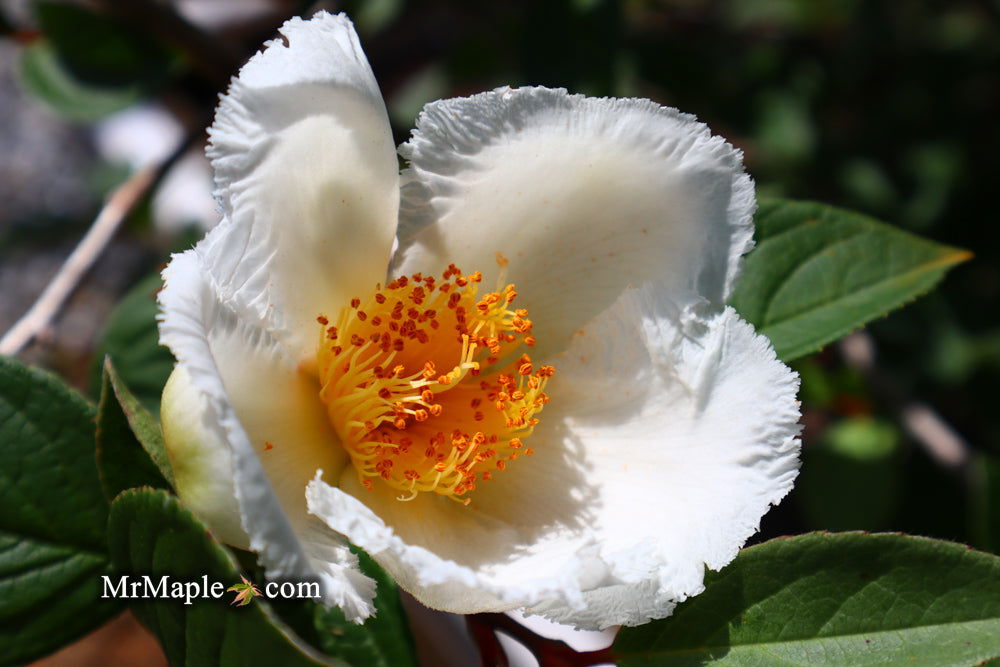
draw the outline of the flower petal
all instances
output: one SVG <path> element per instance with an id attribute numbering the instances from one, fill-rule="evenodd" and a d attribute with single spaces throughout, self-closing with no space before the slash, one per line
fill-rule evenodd
<path id="1" fill-rule="evenodd" d="M 311 20 L 291 19 L 282 26 L 282 37 L 266 44 L 241 70 L 217 109 L 208 152 L 215 172 L 216 191 L 228 223 L 238 227 L 241 239 L 234 252 L 210 257 L 209 268 L 220 293 L 284 327 L 294 346 L 310 346 L 317 314 L 338 310 L 355 294 L 370 291 L 384 276 L 395 233 L 398 204 L 398 167 L 384 104 L 351 22 L 344 16 L 320 12 Z M 256 296 L 255 302 L 242 297 L 246 292 Z"/>
<path id="2" fill-rule="evenodd" d="M 216 468 L 183 477 L 177 488 L 183 500 L 225 540 L 232 539 L 234 518 L 225 513 L 238 506 L 242 540 L 233 543 L 257 551 L 270 579 L 319 579 L 327 602 L 342 607 L 349 618 L 359 620 L 372 613 L 373 582 L 358 571 L 356 559 L 341 540 L 317 529 L 305 510 L 305 485 L 320 466 L 335 471 L 347 465 L 346 457 L 330 428 L 314 381 L 299 369 L 296 360 L 269 331 L 237 316 L 240 306 L 219 296 L 208 275 L 204 250 L 231 242 L 234 226 L 218 227 L 192 251 L 175 256 L 164 273 L 166 284 L 159 297 L 162 308 L 161 340 L 179 360 L 164 400 L 164 431 L 172 461 L 195 458 L 193 469 L 201 461 L 211 461 Z M 212 479 L 211 475 L 232 477 L 232 484 Z"/>
<path id="3" fill-rule="evenodd" d="M 432 494 L 420 494 L 407 504 L 395 499 L 396 493 L 379 485 L 372 492 L 362 488 L 352 473 L 345 473 L 338 488 L 327 484 L 318 476 L 307 488 L 308 509 L 332 529 L 367 551 L 402 587 L 428 607 L 456 613 L 469 613 L 505 611 L 552 600 L 577 608 L 583 605 L 582 590 L 593 577 L 594 565 L 600 566 L 591 555 L 595 547 L 583 532 L 565 532 L 559 524 L 540 525 L 535 507 L 523 504 L 510 516 L 495 516 Z"/>
<path id="4" fill-rule="evenodd" d="M 417 130 L 399 152 L 412 163 L 404 176 L 397 272 L 436 272 L 452 261 L 465 271 L 482 270 L 491 286 L 498 251 L 510 260 L 508 279 L 518 287 L 518 303 L 530 310 L 539 344 L 556 350 L 580 327 L 612 304 L 625 287 L 656 279 L 673 289 L 690 289 L 716 303 L 723 303 L 730 293 L 744 253 L 752 246 L 753 183 L 742 169 L 741 153 L 689 116 L 646 100 L 589 98 L 543 88 L 507 89 L 429 104 L 418 119 Z"/>
<path id="5" fill-rule="evenodd" d="M 221 429 L 211 427 L 206 421 L 209 410 L 207 395 L 192 388 L 190 377 L 184 366 L 177 365 L 164 389 L 161 413 L 163 433 L 178 495 L 183 498 L 184 504 L 197 516 L 224 542 L 242 549 L 249 549 L 250 539 L 243 529 L 236 495 L 231 454 Z"/>
<path id="6" fill-rule="evenodd" d="M 671 614 L 674 604 L 702 591 L 704 566 L 717 570 L 732 560 L 747 538 L 758 530 L 761 517 L 788 493 L 798 472 L 799 433 L 798 376 L 777 360 L 768 339 L 758 334 L 730 308 L 718 309 L 698 299 L 666 293 L 652 286 L 627 292 L 617 304 L 591 325 L 556 362 L 559 371 L 548 388 L 553 400 L 532 440 L 545 447 L 549 438 L 569 437 L 580 442 L 585 466 L 597 491 L 593 529 L 601 546 L 600 558 L 609 565 L 607 582 L 585 593 L 586 606 L 582 611 L 557 603 L 540 604 L 528 611 L 585 628 L 602 628 L 617 624 L 634 625 Z"/>

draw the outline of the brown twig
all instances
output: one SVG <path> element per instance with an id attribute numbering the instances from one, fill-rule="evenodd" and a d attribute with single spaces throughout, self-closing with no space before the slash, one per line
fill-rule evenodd
<path id="1" fill-rule="evenodd" d="M 190 145 L 196 134 L 183 142 L 161 163 L 139 170 L 112 192 L 85 235 L 32 306 L 0 340 L 0 355 L 15 355 L 48 328 L 68 298 L 103 251 L 123 221 Z"/>
<path id="2" fill-rule="evenodd" d="M 542 637 L 503 613 L 482 613 L 468 616 L 468 622 L 473 635 L 480 647 L 484 667 L 495 667 L 507 664 L 505 655 L 500 647 L 493 632 L 500 631 L 521 643 L 535 656 L 541 667 L 584 667 L 604 663 L 613 663 L 614 659 L 610 647 L 601 650 L 579 652 L 561 640 L 556 640 Z M 490 662 L 495 656 L 499 647 L 503 662 Z"/>

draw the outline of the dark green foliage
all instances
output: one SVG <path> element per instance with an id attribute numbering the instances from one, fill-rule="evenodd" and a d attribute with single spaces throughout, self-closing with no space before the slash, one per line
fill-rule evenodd
<path id="1" fill-rule="evenodd" d="M 1000 558 L 951 543 L 893 534 L 812 534 L 778 539 L 744 550 L 731 565 L 706 577 L 706 592 L 680 605 L 671 618 L 620 631 L 612 650 L 621 666 L 718 664 L 735 665 L 901 665 L 908 664 L 967 665 L 1000 656 Z"/>
<path id="2" fill-rule="evenodd" d="M 104 366 L 103 381 L 97 419 L 97 458 L 103 488 L 109 501 L 126 489 L 144 486 L 156 488 L 171 489 L 173 477 L 166 451 L 159 421 L 148 412 L 129 391 L 117 374 L 111 362 L 108 358 Z"/>
<path id="3" fill-rule="evenodd" d="M 0 664 L 20 664 L 49 653 L 104 622 L 122 607 L 116 600 L 101 600 L 101 575 L 110 572 L 104 535 L 108 506 L 102 494 L 94 459 L 94 407 L 55 378 L 0 356 L 0 451 L 4 460 L 0 468 Z"/>
<path id="4" fill-rule="evenodd" d="M 232 666 L 257 664 L 294 665 L 344 664 L 327 660 L 304 644 L 275 616 L 261 597 L 246 607 L 230 607 L 231 592 L 221 599 L 199 599 L 186 606 L 183 599 L 151 599 L 134 601 L 132 607 L 137 616 L 158 637 L 171 664 L 177 666 Z M 111 555 L 118 572 L 131 575 L 148 575 L 157 582 L 163 574 L 180 581 L 199 581 L 204 574 L 210 582 L 220 581 L 227 588 L 241 581 L 235 558 L 173 497 L 162 490 L 137 489 L 123 492 L 112 505 L 108 528 L 108 537 Z"/>
<path id="5" fill-rule="evenodd" d="M 162 390 L 174 366 L 174 359 L 167 348 L 160 346 L 156 318 L 158 311 L 156 293 L 162 285 L 159 275 L 155 274 L 146 277 L 130 290 L 109 317 L 95 354 L 92 381 L 95 387 L 100 387 L 105 356 L 110 358 L 122 382 L 152 415 L 158 416 Z"/>
<path id="6" fill-rule="evenodd" d="M 757 248 L 747 257 L 745 271 L 731 300 L 734 307 L 773 343 L 780 358 L 788 361 L 814 351 L 931 289 L 953 265 L 969 259 L 971 253 L 927 241 L 856 213 L 815 203 L 780 200 L 763 200 L 755 217 Z"/>

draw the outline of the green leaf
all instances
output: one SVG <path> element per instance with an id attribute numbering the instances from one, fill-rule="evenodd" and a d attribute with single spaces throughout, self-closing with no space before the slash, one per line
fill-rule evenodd
<path id="1" fill-rule="evenodd" d="M 92 121 L 132 105 L 144 95 L 141 87 L 134 85 L 105 86 L 81 81 L 69 72 L 50 44 L 44 40 L 39 40 L 22 50 L 19 66 L 19 78 L 24 88 L 57 113 L 71 120 L 84 122 Z"/>
<path id="2" fill-rule="evenodd" d="M 0 664 L 23 663 L 52 651 L 98 626 L 121 608 L 117 601 L 100 599 L 100 575 L 110 572 L 104 535 L 108 506 L 102 494 L 94 459 L 94 408 L 52 376 L 24 366 L 10 358 L 0 357 L 0 532 Z"/>
<path id="3" fill-rule="evenodd" d="M 326 653 L 343 659 L 351 664 L 375 667 L 416 667 L 414 644 L 396 584 L 387 573 L 378 566 L 373 559 L 361 550 L 355 549 L 360 561 L 362 571 L 377 582 L 377 595 L 375 599 L 376 615 L 367 619 L 362 626 L 349 622 L 338 608 L 324 609 L 322 605 L 315 605 L 315 623 L 318 634 L 319 645 Z"/>
<path id="4" fill-rule="evenodd" d="M 139 599 L 132 601 L 134 613 L 158 638 L 171 665 L 206 666 L 344 664 L 328 660 L 306 645 L 279 620 L 265 601 L 258 599 L 246 607 L 231 607 L 231 594 L 218 599 L 196 599 L 188 606 L 183 599 Z M 241 576 L 234 556 L 216 541 L 204 526 L 171 495 L 161 490 L 134 489 L 122 492 L 113 502 L 108 523 L 108 537 L 112 559 L 120 572 L 133 577 L 149 575 L 155 584 L 165 574 L 173 581 L 198 582 L 205 576 L 210 583 L 219 581 L 225 589 L 240 584 Z"/>
<path id="5" fill-rule="evenodd" d="M 97 428 L 97 460 L 102 484 L 106 497 L 110 500 L 126 489 L 144 486 L 166 489 L 173 487 L 173 475 L 167 455 L 159 422 L 138 401 L 119 378 L 109 358 L 105 361 L 101 397 L 98 407 Z"/>
<path id="6" fill-rule="evenodd" d="M 705 592 L 678 606 L 672 617 L 635 628 L 623 628 L 611 649 L 621 666 L 717 664 L 724 665 L 901 665 L 906 664 L 967 665 L 1000 656 L 1000 558 L 958 544 L 897 534 L 813 534 L 777 539 L 746 549 L 722 572 L 707 574 Z"/>
<path id="7" fill-rule="evenodd" d="M 104 14 L 77 3 L 57 2 L 37 2 L 34 7 L 39 26 L 68 72 L 81 81 L 99 85 L 122 86 L 140 85 L 148 88 L 164 79 L 169 69 L 171 58 L 169 53 L 147 34 L 142 34 Z"/>
<path id="8" fill-rule="evenodd" d="M 972 257 L 969 252 L 928 241 L 860 214 L 816 203 L 769 199 L 761 201 L 756 217 L 757 247 L 747 258 L 744 273 L 730 302 L 762 334 L 769 337 L 781 359 L 788 361 L 814 351 L 930 290 L 951 267 Z"/>
<path id="9" fill-rule="evenodd" d="M 158 415 L 163 388 L 174 366 L 174 359 L 167 348 L 160 346 L 156 319 L 158 308 L 155 297 L 163 282 L 157 273 L 145 278 L 129 291 L 112 313 L 109 318 L 96 352 L 93 379 L 95 386 L 100 386 L 104 356 L 110 357 L 120 378 L 142 404 L 154 415 Z"/>

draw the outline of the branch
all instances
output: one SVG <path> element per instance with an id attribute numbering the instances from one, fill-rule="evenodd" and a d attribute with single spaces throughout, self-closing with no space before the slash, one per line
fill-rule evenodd
<path id="1" fill-rule="evenodd" d="M 66 301 L 107 245 L 125 218 L 163 176 L 191 143 L 194 136 L 181 143 L 170 156 L 158 165 L 148 167 L 138 171 L 112 192 L 85 235 L 32 306 L 0 340 L 0 355 L 15 355 L 47 329 Z"/>
<path id="2" fill-rule="evenodd" d="M 538 661 L 540 667 L 585 667 L 598 664 L 615 662 L 610 647 L 593 651 L 578 652 L 563 641 L 542 637 L 505 614 L 499 613 L 481 613 L 468 616 L 467 619 L 482 653 L 484 667 L 499 667 L 506 664 L 506 657 L 501 648 L 502 662 L 488 662 L 488 656 L 494 655 L 492 645 L 488 639 L 481 640 L 484 630 L 488 630 L 491 637 L 494 630 L 502 632 L 519 642 L 529 649 Z M 497 642 L 494 635 L 492 641 Z"/>

